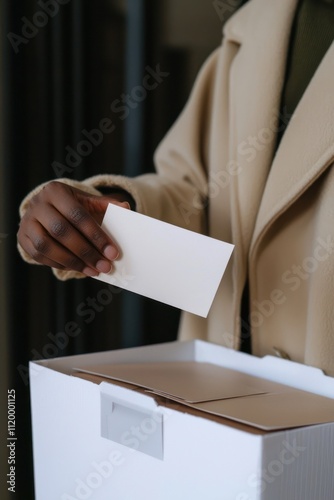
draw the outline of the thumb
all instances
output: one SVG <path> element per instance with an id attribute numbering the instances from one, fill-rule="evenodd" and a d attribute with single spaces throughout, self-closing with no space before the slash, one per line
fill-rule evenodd
<path id="1" fill-rule="evenodd" d="M 104 200 L 101 200 L 102 205 L 105 207 L 102 213 L 102 217 L 98 215 L 96 220 L 98 221 L 101 226 L 104 216 L 109 204 L 115 205 L 128 210 L 131 210 L 131 208 L 130 204 L 126 201 L 122 201 L 114 200 L 109 198 L 106 200 L 106 204 L 104 205 Z"/>
<path id="2" fill-rule="evenodd" d="M 104 195 L 103 199 L 100 199 L 100 207 L 103 212 L 105 212 L 107 209 L 109 204 L 112 204 L 126 209 L 131 210 L 131 206 L 130 206 L 129 202 L 125 201 L 121 201 L 117 199 L 115 199 L 111 196 L 107 196 L 106 198 Z"/>
<path id="3" fill-rule="evenodd" d="M 122 202 L 117 200 L 113 200 L 109 199 L 109 203 L 119 206 L 126 209 L 131 210 L 131 208 L 130 203 L 126 201 L 122 201 Z"/>
<path id="4" fill-rule="evenodd" d="M 101 224 L 106 211 L 110 203 L 121 207 L 127 209 L 131 209 L 130 204 L 126 201 L 120 201 L 116 199 L 109 195 L 110 196 L 83 196 L 80 201 L 84 206 L 91 216 L 95 218 L 98 223 Z"/>

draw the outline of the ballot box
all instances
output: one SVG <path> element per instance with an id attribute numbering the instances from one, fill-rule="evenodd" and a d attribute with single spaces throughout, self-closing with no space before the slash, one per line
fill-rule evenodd
<path id="1" fill-rule="evenodd" d="M 209 343 L 197 341 L 179 342 L 30 362 L 30 376 L 34 472 L 36 500 L 249 500 L 334 500 L 334 379 L 323 374 L 321 370 L 271 356 L 259 358 Z"/>

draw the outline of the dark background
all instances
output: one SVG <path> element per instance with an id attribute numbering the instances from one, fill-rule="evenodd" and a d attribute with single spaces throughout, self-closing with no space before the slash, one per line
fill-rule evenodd
<path id="1" fill-rule="evenodd" d="M 35 17 L 47 0 L 1 0 L 1 151 L 0 174 L 0 245 L 1 267 L 0 309 L 1 345 L 1 436 L 1 499 L 7 499 L 6 475 L 7 471 L 7 390 L 16 389 L 16 474 L 17 480 L 15 498 L 29 500 L 34 498 L 33 483 L 32 445 L 30 425 L 29 386 L 27 374 L 29 360 L 127 347 L 176 340 L 179 317 L 178 310 L 124 291 L 113 293 L 112 302 L 99 308 L 90 324 L 78 315 L 77 308 L 89 298 L 97 298 L 104 284 L 89 279 L 63 283 L 57 281 L 49 269 L 24 263 L 16 250 L 19 204 L 26 194 L 38 184 L 57 177 L 52 165 L 54 161 L 65 163 L 66 145 L 75 148 L 83 138 L 82 131 L 96 128 L 102 118 L 111 118 L 116 127 L 76 168 L 64 175 L 79 180 L 100 173 L 124 174 L 131 176 L 154 170 L 152 158 L 154 150 L 183 107 L 200 66 L 211 51 L 220 44 L 223 23 L 243 1 L 239 0 L 70 0 L 53 16 L 48 15 L 48 23 L 20 41 L 15 36 L 23 36 L 22 30 L 26 21 L 43 23 L 43 17 Z M 111 112 L 110 105 L 124 93 L 141 84 L 147 66 L 155 68 L 157 64 L 170 75 L 123 121 Z M 77 322 L 83 331 L 64 348 L 52 341 L 49 335 L 62 332 L 69 321 Z"/>

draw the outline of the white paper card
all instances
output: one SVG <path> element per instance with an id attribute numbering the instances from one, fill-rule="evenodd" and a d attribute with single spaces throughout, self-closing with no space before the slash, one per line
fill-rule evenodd
<path id="1" fill-rule="evenodd" d="M 100 273 L 97 279 L 141 295 L 198 315 L 203 317 L 207 316 L 217 290 L 233 250 L 233 245 L 196 233 L 120 207 L 109 203 L 103 222 L 102 227 L 110 236 L 121 251 L 120 257 L 114 263 L 114 270 L 108 274 Z"/>

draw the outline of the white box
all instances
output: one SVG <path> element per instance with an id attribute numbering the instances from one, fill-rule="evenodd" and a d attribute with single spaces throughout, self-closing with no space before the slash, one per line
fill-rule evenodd
<path id="1" fill-rule="evenodd" d="M 127 387 L 93 378 L 87 380 L 73 376 L 73 367 L 84 368 L 90 365 L 179 361 L 209 362 L 334 399 L 334 379 L 324 375 L 320 370 L 269 356 L 261 359 L 201 341 L 180 342 L 55 359 L 30 363 L 34 467 L 36 500 L 186 500 L 334 500 L 334 420 L 328 423 L 272 432 L 266 432 L 225 419 L 205 414 Z M 102 436 L 114 438 L 113 433 L 118 423 L 126 446 Z"/>

